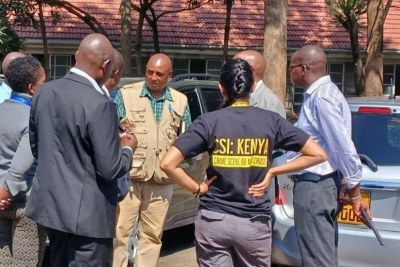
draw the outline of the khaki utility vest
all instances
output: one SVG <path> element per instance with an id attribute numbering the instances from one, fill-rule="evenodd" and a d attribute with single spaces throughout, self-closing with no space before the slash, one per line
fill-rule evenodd
<path id="1" fill-rule="evenodd" d="M 160 162 L 170 147 L 171 143 L 175 141 L 178 135 L 178 131 L 182 128 L 183 121 L 182 120 L 185 109 L 187 105 L 187 99 L 185 95 L 171 88 L 170 91 L 173 101 L 166 99 L 160 120 L 157 124 L 148 96 L 140 97 L 141 92 L 145 83 L 143 82 L 123 86 L 120 91 L 121 91 L 126 113 L 126 117 L 133 126 L 132 132 L 136 137 L 138 141 L 138 146 L 133 156 L 132 168 L 130 172 L 131 179 L 135 181 L 147 181 L 153 178 L 155 182 L 163 184 L 171 183 L 171 181 L 167 176 L 160 168 Z"/>

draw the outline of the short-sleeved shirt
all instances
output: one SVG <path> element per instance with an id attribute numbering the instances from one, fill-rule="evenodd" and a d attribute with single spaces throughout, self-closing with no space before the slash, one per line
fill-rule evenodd
<path id="1" fill-rule="evenodd" d="M 268 111 L 255 107 L 247 106 L 243 107 L 229 107 L 216 111 L 204 114 L 194 121 L 189 129 L 183 135 L 179 137 L 175 145 L 187 159 L 206 151 L 210 154 L 210 165 L 218 177 L 211 185 L 207 193 L 200 198 L 200 208 L 235 215 L 240 217 L 271 216 L 271 200 L 267 193 L 261 198 L 252 197 L 248 193 L 248 187 L 261 182 L 264 178 L 271 164 L 271 155 L 273 150 L 280 149 L 299 151 L 308 140 L 309 136 L 276 113 Z"/>

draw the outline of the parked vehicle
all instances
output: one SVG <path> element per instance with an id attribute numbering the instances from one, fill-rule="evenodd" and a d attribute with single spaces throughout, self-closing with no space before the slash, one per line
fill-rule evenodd
<path id="1" fill-rule="evenodd" d="M 188 73 L 184 74 L 179 74 L 174 76 L 170 81 L 170 83 L 187 80 L 202 80 L 215 81 L 219 81 L 219 75 L 208 74 L 200 73 Z"/>
<path id="2" fill-rule="evenodd" d="M 385 242 L 385 246 L 381 246 L 370 229 L 356 219 L 351 206 L 345 206 L 338 217 L 339 227 L 339 236 L 338 257 L 340 266 L 385 267 L 399 266 L 400 230 L 400 101 L 383 97 L 367 98 L 353 98 L 347 99 L 352 113 L 352 138 L 363 164 L 363 175 L 361 185 L 363 199 L 369 204 L 373 217 L 373 221 Z M 273 233 L 272 262 L 276 264 L 295 266 L 301 266 L 301 257 L 299 251 L 294 228 L 293 213 L 293 182 L 286 177 L 279 177 L 274 187 L 275 203 L 273 207 Z"/>

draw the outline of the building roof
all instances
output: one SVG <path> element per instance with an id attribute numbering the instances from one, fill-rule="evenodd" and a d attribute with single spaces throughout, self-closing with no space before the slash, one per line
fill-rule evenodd
<path id="1" fill-rule="evenodd" d="M 169 14 L 161 17 L 158 24 L 160 44 L 179 46 L 219 47 L 223 45 L 225 18 L 225 7 L 220 0 L 213 3 L 205 5 L 195 10 Z M 288 48 L 297 48 L 307 44 L 316 44 L 325 49 L 350 49 L 350 43 L 348 35 L 343 28 L 333 21 L 327 11 L 324 0 L 288 0 Z M 263 47 L 264 1 L 258 0 L 245 0 L 242 5 L 238 0 L 233 6 L 231 18 L 230 47 Z M 86 11 L 93 16 L 103 25 L 111 40 L 120 41 L 120 17 L 119 10 L 120 0 L 70 0 L 69 2 Z M 49 39 L 57 39 L 80 40 L 86 35 L 92 32 L 90 28 L 79 19 L 65 11 L 62 11 L 62 21 L 55 24 L 47 19 L 47 35 Z M 400 0 L 394 0 L 384 24 L 384 50 L 400 50 Z M 157 12 L 179 8 L 187 1 L 159 0 L 155 6 Z M 15 27 L 18 34 L 25 38 L 41 39 L 40 32 L 30 27 Z M 361 19 L 360 40 L 361 47 L 365 47 L 366 39 L 366 15 Z M 153 39 L 151 28 L 145 23 L 143 34 L 143 43 L 152 43 Z M 132 11 L 132 33 L 135 34 L 138 17 L 137 11 Z"/>

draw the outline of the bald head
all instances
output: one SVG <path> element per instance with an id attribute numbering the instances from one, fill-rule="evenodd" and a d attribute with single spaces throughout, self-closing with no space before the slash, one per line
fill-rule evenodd
<path id="1" fill-rule="evenodd" d="M 172 62 L 170 58 L 166 55 L 162 53 L 157 53 L 159 54 L 153 54 L 155 55 L 151 56 L 147 64 L 147 66 L 152 65 L 150 66 L 161 67 L 171 70 L 172 70 Z"/>
<path id="2" fill-rule="evenodd" d="M 120 70 L 121 72 L 123 71 L 124 61 L 124 60 L 121 53 L 116 49 L 114 49 L 114 55 L 115 61 L 113 71 Z"/>
<path id="3" fill-rule="evenodd" d="M 161 96 L 168 81 L 172 74 L 172 64 L 171 60 L 166 54 L 159 53 L 150 57 L 150 58 L 146 66 L 146 84 L 148 88 L 151 92 L 154 98 L 156 98 Z"/>
<path id="4" fill-rule="evenodd" d="M 114 56 L 115 60 L 113 68 L 110 76 L 104 85 L 106 89 L 110 91 L 115 88 L 118 84 L 122 76 L 123 72 L 124 61 L 122 56 L 120 52 L 116 49 L 114 49 Z"/>
<path id="5" fill-rule="evenodd" d="M 75 67 L 85 72 L 91 76 L 101 87 L 109 77 L 111 73 L 112 69 L 114 65 L 114 50 L 110 41 L 103 34 L 94 33 L 85 37 L 82 41 L 75 55 L 76 61 Z"/>
<path id="6" fill-rule="evenodd" d="M 15 59 L 16 58 L 18 58 L 26 56 L 25 54 L 18 52 L 11 52 L 7 54 L 3 60 L 1 65 L 3 73 L 7 73 L 6 72 L 11 61 Z"/>
<path id="7" fill-rule="evenodd" d="M 310 67 L 310 71 L 316 73 L 322 73 L 320 72 L 326 73 L 326 65 L 327 61 L 326 56 L 324 52 L 320 47 L 313 45 L 308 45 L 301 48 L 294 53 L 291 59 L 291 63 L 293 60 L 293 64 L 304 64 Z"/>
<path id="8" fill-rule="evenodd" d="M 295 86 L 303 88 L 307 88 L 314 82 L 320 78 L 326 75 L 326 65 L 327 61 L 326 56 L 323 50 L 317 46 L 312 45 L 308 45 L 301 48 L 294 53 L 291 58 L 290 63 L 289 71 L 293 82 Z"/>
<path id="9" fill-rule="evenodd" d="M 253 69 L 253 73 L 255 77 L 255 82 L 259 81 L 263 75 L 265 70 L 265 61 L 261 53 L 258 52 L 253 50 L 246 50 L 238 53 L 234 56 L 234 59 L 241 59 L 247 61 L 249 64 Z"/>

